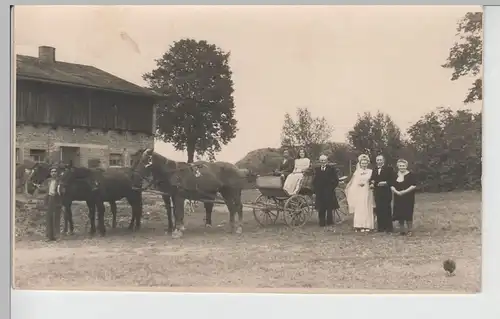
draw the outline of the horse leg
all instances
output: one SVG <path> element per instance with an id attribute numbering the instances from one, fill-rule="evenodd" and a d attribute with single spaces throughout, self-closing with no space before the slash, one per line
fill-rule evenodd
<path id="1" fill-rule="evenodd" d="M 230 189 L 221 189 L 220 192 L 228 209 L 229 213 L 229 221 L 230 223 L 231 231 L 235 231 L 235 219 L 236 207 L 234 204 L 232 195 Z"/>
<path id="2" fill-rule="evenodd" d="M 133 230 L 135 221 L 136 219 L 136 212 L 134 206 L 129 202 L 130 206 L 131 204 L 132 210 L 132 214 L 130 222 L 128 228 L 128 230 Z"/>
<path id="3" fill-rule="evenodd" d="M 241 197 L 242 195 L 242 191 L 240 190 L 236 190 L 232 192 L 234 193 L 234 195 L 233 199 L 234 199 L 235 208 L 238 215 L 238 221 L 236 231 L 237 234 L 241 234 L 243 230 L 242 228 L 243 224 L 243 206 Z"/>
<path id="4" fill-rule="evenodd" d="M 72 204 L 73 203 L 69 202 L 64 205 L 64 214 L 65 220 L 64 233 L 67 233 L 68 229 L 67 228 L 69 224 L 69 235 L 73 235 L 74 233 L 74 225 L 72 215 L 72 210 L 71 208 Z"/>
<path id="5" fill-rule="evenodd" d="M 105 236 L 106 231 L 105 227 L 104 218 L 105 212 L 105 208 L 104 204 L 101 200 L 97 200 L 95 204 L 97 211 L 98 219 L 98 223 L 99 231 L 101 236 Z"/>
<path id="6" fill-rule="evenodd" d="M 63 234 L 66 235 L 68 231 L 68 226 L 67 209 L 65 207 L 64 203 L 62 206 L 62 213 L 64 220 Z"/>
<path id="7" fill-rule="evenodd" d="M 110 207 L 112 214 L 112 227 L 114 230 L 117 226 L 117 206 L 115 201 L 109 201 Z"/>
<path id="8" fill-rule="evenodd" d="M 71 212 L 71 204 L 69 204 L 65 202 L 63 202 L 63 209 L 64 223 L 63 234 L 67 234 L 68 233 L 69 215 Z"/>
<path id="9" fill-rule="evenodd" d="M 131 214 L 131 218 L 128 228 L 128 230 L 134 231 L 134 224 L 136 220 L 137 213 L 136 202 L 135 204 L 135 199 L 133 196 L 129 196 L 125 198 L 127 199 L 127 201 L 131 207 L 132 212 Z"/>
<path id="10" fill-rule="evenodd" d="M 96 207 L 94 202 L 92 201 L 87 201 L 88 209 L 89 207 L 89 212 L 88 216 L 90 225 L 90 229 L 89 233 L 91 236 L 95 234 L 96 232 L 95 220 L 96 218 Z"/>
<path id="11" fill-rule="evenodd" d="M 134 206 L 136 207 L 135 212 L 135 229 L 136 231 L 140 230 L 141 226 L 141 222 L 143 210 L 142 193 L 138 193 L 134 196 L 135 200 L 135 204 Z"/>
<path id="12" fill-rule="evenodd" d="M 175 238 L 180 238 L 183 236 L 184 226 L 184 203 L 185 199 L 177 195 L 174 195 L 171 197 L 174 204 L 175 227 L 171 237 Z"/>
<path id="13" fill-rule="evenodd" d="M 127 197 L 127 201 L 131 207 L 132 211 L 132 214 L 130 222 L 128 228 L 128 230 L 133 231 L 134 229 L 134 225 L 136 222 L 137 218 L 137 214 L 138 214 L 136 205 L 135 200 L 136 199 L 132 196 L 128 196 L 130 197 Z M 141 208 L 141 213 L 142 211 L 142 206 Z M 141 199 L 142 201 L 142 198 Z"/>
<path id="14" fill-rule="evenodd" d="M 174 228 L 172 216 L 171 197 L 168 195 L 162 195 L 162 200 L 163 198 L 164 203 L 167 213 L 167 220 L 168 224 L 167 229 L 167 233 L 172 233 Z"/>
<path id="15" fill-rule="evenodd" d="M 175 230 L 177 227 L 176 206 L 177 208 L 176 203 L 173 196 L 171 196 L 172 213 L 173 217 L 173 229 Z M 185 199 L 184 199 L 181 206 L 183 210 L 182 213 L 182 220 L 179 225 L 180 225 L 179 228 L 183 233 L 185 231 L 184 220 L 184 213 L 185 205 L 184 207 L 185 201 Z"/>
<path id="16" fill-rule="evenodd" d="M 205 227 L 212 227 L 212 215 L 214 204 L 215 203 L 205 202 L 204 205 L 205 210 L 206 214 L 205 221 Z"/>

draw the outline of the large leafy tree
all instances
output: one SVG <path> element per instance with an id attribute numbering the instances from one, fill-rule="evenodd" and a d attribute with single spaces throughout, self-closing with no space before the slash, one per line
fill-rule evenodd
<path id="1" fill-rule="evenodd" d="M 353 163 L 356 163 L 356 153 L 352 146 L 346 143 L 339 143 L 331 142 L 326 144 L 323 150 L 323 153 L 328 156 L 330 162 L 336 163 L 336 167 L 338 172 L 343 175 L 350 175 L 352 169 Z"/>
<path id="2" fill-rule="evenodd" d="M 157 138 L 174 145 L 177 150 L 187 151 L 188 162 L 193 162 L 195 154 L 202 156 L 207 155 L 211 159 L 215 159 L 215 154 L 221 150 L 221 146 L 226 144 L 235 137 L 237 130 L 237 121 L 234 117 L 235 109 L 233 94 L 232 72 L 229 65 L 230 53 L 223 51 L 215 45 L 210 44 L 203 40 L 181 39 L 173 44 L 161 58 L 156 60 L 156 69 L 142 76 L 151 89 L 165 96 L 165 100 L 157 106 Z"/>
<path id="3" fill-rule="evenodd" d="M 369 112 L 367 112 L 357 118 L 358 119 L 353 128 L 348 134 L 348 140 L 355 150 L 359 153 L 364 153 L 370 156 L 373 161 L 375 157 L 380 154 L 384 155 L 389 162 L 393 162 L 396 160 L 404 146 L 400 130 L 392 120 L 389 115 L 379 112 L 373 115 Z"/>
<path id="4" fill-rule="evenodd" d="M 428 113 L 408 129 L 410 144 L 415 152 L 414 170 L 418 177 L 422 189 L 432 191 L 447 191 L 455 189 L 477 189 L 481 187 L 481 155 L 482 151 L 481 140 L 481 113 L 473 113 L 469 110 L 452 111 L 446 108 L 441 108 L 436 111 Z"/>
<path id="5" fill-rule="evenodd" d="M 451 80 L 454 81 L 464 76 L 471 76 L 476 78 L 463 103 L 471 103 L 482 99 L 482 79 L 480 75 L 482 63 L 482 52 L 483 42 L 482 38 L 483 20 L 483 16 L 482 12 L 468 12 L 463 18 L 458 21 L 457 32 L 458 41 L 451 47 L 446 63 L 441 67 L 453 69 Z"/>
<path id="6" fill-rule="evenodd" d="M 316 158 L 322 150 L 325 144 L 330 140 L 333 130 L 332 128 L 324 117 L 314 117 L 307 108 L 297 108 L 295 119 L 288 113 L 285 114 L 284 123 L 282 127 L 281 140 L 282 147 L 290 149 L 296 152 L 299 147 L 304 148 L 309 155 L 310 158 Z"/>

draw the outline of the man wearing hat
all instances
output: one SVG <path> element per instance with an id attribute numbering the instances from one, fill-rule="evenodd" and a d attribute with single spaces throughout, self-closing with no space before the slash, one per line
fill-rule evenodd
<path id="1" fill-rule="evenodd" d="M 331 228 L 334 224 L 333 210 L 340 208 L 335 193 L 335 189 L 339 183 L 337 172 L 335 168 L 332 164 L 328 164 L 328 159 L 326 155 L 321 155 L 319 158 L 319 165 L 314 169 L 313 188 L 316 196 L 315 201 L 315 205 L 319 215 L 319 226 Z"/>
<path id="2" fill-rule="evenodd" d="M 61 201 L 61 195 L 59 191 L 58 174 L 57 175 L 58 170 L 57 167 L 51 167 L 50 172 L 50 178 L 46 180 L 46 181 L 40 191 L 47 194 L 45 199 L 47 208 L 46 219 L 46 236 L 48 241 L 55 241 L 59 237 L 60 231 L 61 210 L 62 206 Z"/>

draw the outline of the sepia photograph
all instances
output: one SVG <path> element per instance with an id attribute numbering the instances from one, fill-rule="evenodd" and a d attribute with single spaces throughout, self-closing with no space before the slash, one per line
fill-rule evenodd
<path id="1" fill-rule="evenodd" d="M 482 117 L 483 12 L 481 6 L 171 6 L 20 6 L 13 8 L 12 68 L 14 133 L 12 143 L 14 252 L 13 257 L 13 289 L 335 293 L 481 293 Z"/>

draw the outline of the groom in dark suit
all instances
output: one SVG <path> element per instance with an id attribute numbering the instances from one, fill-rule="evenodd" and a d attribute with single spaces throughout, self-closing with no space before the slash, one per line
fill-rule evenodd
<path id="1" fill-rule="evenodd" d="M 379 232 L 391 233 L 393 231 L 392 214 L 391 204 L 392 200 L 392 193 L 390 189 L 390 184 L 394 178 L 394 173 L 393 169 L 385 165 L 385 159 L 383 155 L 376 156 L 376 168 L 372 170 L 372 175 L 370 179 L 370 186 L 374 191 L 374 196 L 376 208 L 375 209 L 375 213 L 377 217 L 377 227 Z"/>
<path id="2" fill-rule="evenodd" d="M 327 158 L 325 155 L 321 155 L 319 159 L 320 165 L 314 169 L 313 189 L 316 196 L 315 205 L 319 215 L 319 225 L 322 227 L 332 227 L 334 224 L 333 210 L 340 208 L 335 193 L 335 189 L 339 183 L 337 172 L 334 166 L 327 163 Z"/>
<path id="3" fill-rule="evenodd" d="M 289 174 L 293 172 L 294 168 L 294 159 L 291 158 L 288 150 L 283 150 L 283 155 L 284 159 L 283 160 L 280 164 L 278 171 L 274 172 L 277 173 L 275 174 L 282 177 L 282 182 L 284 182 L 284 181 Z"/>

